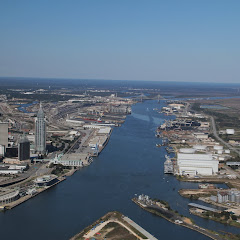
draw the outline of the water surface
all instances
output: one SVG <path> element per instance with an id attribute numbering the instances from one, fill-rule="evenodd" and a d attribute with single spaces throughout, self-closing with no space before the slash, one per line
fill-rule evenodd
<path id="1" fill-rule="evenodd" d="M 178 194 L 178 190 L 182 188 L 197 188 L 198 184 L 177 181 L 174 176 L 163 174 L 163 166 L 165 151 L 164 147 L 158 148 L 155 145 L 161 141 L 154 136 L 156 127 L 163 122 L 166 118 L 170 119 L 173 116 L 165 116 L 160 114 L 153 110 L 153 108 L 160 108 L 163 103 L 159 104 L 155 101 L 148 101 L 134 105 L 132 109 L 132 115 L 128 116 L 125 123 L 121 127 L 115 128 L 107 146 L 100 155 L 90 166 L 79 171 L 60 184 L 30 200 L 12 210 L 0 214 L 0 221 L 1 239 L 16 240 L 14 239 L 35 240 L 65 240 L 74 235 L 109 211 L 117 210 L 129 217 L 159 239 L 198 240 L 204 240 L 208 238 L 195 231 L 175 225 L 159 217 L 153 215 L 143 210 L 133 203 L 131 200 L 135 193 L 139 194 L 143 193 L 155 198 L 163 199 L 169 202 L 172 208 L 177 209 L 180 213 L 191 217 L 200 225 L 209 229 L 226 231 L 239 232 L 239 229 L 231 227 L 190 215 L 187 206 L 190 200 L 182 197 Z M 193 202 L 200 203 L 198 200 Z"/>

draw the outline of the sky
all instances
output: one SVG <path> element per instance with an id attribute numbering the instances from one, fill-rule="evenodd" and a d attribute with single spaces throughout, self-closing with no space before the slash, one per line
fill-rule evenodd
<path id="1" fill-rule="evenodd" d="M 240 83 L 240 0 L 234 0 L 84 0 L 0 0 L 0 77 L 24 77 L 57 78 L 132 80 L 210 82 L 227 82 Z"/>

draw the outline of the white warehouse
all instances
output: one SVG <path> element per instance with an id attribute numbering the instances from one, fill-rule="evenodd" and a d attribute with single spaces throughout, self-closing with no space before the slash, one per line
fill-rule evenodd
<path id="1" fill-rule="evenodd" d="M 218 167 L 219 161 L 214 159 L 213 158 L 211 154 L 194 154 L 178 153 L 177 159 L 177 163 L 180 175 L 212 175 L 217 173 L 218 171 Z"/>

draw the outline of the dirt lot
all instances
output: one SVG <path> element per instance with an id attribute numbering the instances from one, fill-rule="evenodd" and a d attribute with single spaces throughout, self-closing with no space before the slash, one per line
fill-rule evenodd
<path id="1" fill-rule="evenodd" d="M 137 238 L 133 235 L 126 229 L 122 226 L 117 223 L 113 222 L 109 222 L 99 233 L 101 234 L 96 234 L 94 237 L 97 239 L 104 239 L 105 237 L 110 240 L 119 240 L 123 239 L 128 240 L 136 240 Z"/>

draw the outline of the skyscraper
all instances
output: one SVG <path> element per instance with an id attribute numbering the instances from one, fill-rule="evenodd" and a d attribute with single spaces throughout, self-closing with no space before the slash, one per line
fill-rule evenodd
<path id="1" fill-rule="evenodd" d="M 40 153 L 41 154 L 45 154 L 46 150 L 46 129 L 45 116 L 42 107 L 41 102 L 40 104 L 40 109 L 39 109 L 35 123 L 35 146 L 36 152 Z"/>
<path id="2" fill-rule="evenodd" d="M 30 143 L 26 136 L 25 136 L 21 138 L 18 144 L 18 158 L 20 161 L 25 160 L 31 159 L 30 158 Z"/>

